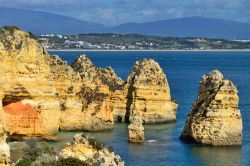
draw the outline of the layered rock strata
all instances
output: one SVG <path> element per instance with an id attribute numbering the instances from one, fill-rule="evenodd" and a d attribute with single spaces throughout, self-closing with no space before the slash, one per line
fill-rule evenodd
<path id="1" fill-rule="evenodd" d="M 43 47 L 38 44 L 31 34 L 22 31 L 14 27 L 5 27 L 4 30 L 0 34 L 0 71 L 1 75 L 0 80 L 0 90 L 2 94 L 0 97 L 1 103 L 0 108 L 0 116 L 2 124 L 6 131 L 10 133 L 10 138 L 17 139 L 25 137 L 34 137 L 32 136 L 42 137 L 48 139 L 53 139 L 58 130 L 59 126 L 58 123 L 60 115 L 60 104 L 56 96 L 56 89 L 50 76 L 50 70 L 48 62 L 48 56 Z"/>
<path id="2" fill-rule="evenodd" d="M 180 138 L 184 140 L 202 144 L 212 145 L 216 146 L 225 145 L 242 145 L 242 119 L 241 114 L 238 108 L 238 102 L 239 100 L 237 88 L 235 86 L 230 80 L 224 80 L 223 75 L 217 70 L 215 70 L 203 76 L 200 82 L 200 87 L 198 97 L 194 103 L 190 112 L 187 118 L 186 123 Z"/>
<path id="3" fill-rule="evenodd" d="M 136 111 L 141 112 L 142 116 L 143 123 L 147 124 L 156 123 L 163 123 L 176 120 L 176 111 L 178 104 L 171 99 L 170 90 L 166 76 L 158 63 L 151 59 L 144 59 L 140 61 L 137 61 L 133 67 L 131 72 L 124 84 L 121 88 L 115 91 L 112 97 L 113 107 L 112 107 L 114 118 L 118 121 L 129 121 L 129 115 L 133 109 L 136 113 Z"/>
<path id="4" fill-rule="evenodd" d="M 2 94 L 0 98 L 1 103 L 0 108 L 0 115 L 2 124 L 9 133 L 11 139 L 24 139 L 32 137 L 39 137 L 47 139 L 55 139 L 55 135 L 59 128 L 64 131 L 73 130 L 78 130 L 93 131 L 104 130 L 113 128 L 113 117 L 110 108 L 110 96 L 111 90 L 123 83 L 117 76 L 112 68 L 101 69 L 96 67 L 86 56 L 79 56 L 73 64 L 73 68 L 57 56 L 49 56 L 42 46 L 40 46 L 31 34 L 22 31 L 15 27 L 7 27 L 0 33 L 0 68 L 1 70 L 0 87 Z"/>
<path id="5" fill-rule="evenodd" d="M 0 125 L 0 165 L 3 166 L 8 166 L 9 164 L 10 150 L 9 146 L 6 142 L 6 137 L 7 137 L 2 125 Z"/>
<path id="6" fill-rule="evenodd" d="M 84 115 L 82 109 L 83 106 L 81 100 L 76 94 L 81 90 L 82 86 L 82 81 L 80 75 L 72 69 L 72 67 L 68 65 L 66 61 L 62 60 L 59 56 L 54 55 L 49 57 L 49 58 L 51 73 L 57 91 L 56 95 L 58 99 L 60 102 L 60 110 L 61 108 L 59 124 L 60 130 L 66 131 L 73 130 L 84 130 L 84 125 L 80 122 L 83 121 L 83 117 Z M 69 115 L 71 116 L 66 116 Z"/>
<path id="7" fill-rule="evenodd" d="M 111 147 L 109 148 L 103 147 L 105 146 L 93 138 L 89 138 L 87 137 L 83 134 L 76 134 L 73 139 L 75 139 L 71 142 L 64 145 L 66 146 L 61 151 L 59 156 L 62 158 L 67 158 L 71 157 L 72 158 L 76 158 L 85 162 L 90 165 L 105 166 L 109 165 L 116 166 L 124 166 L 124 162 L 119 155 L 116 155 Z"/>
<path id="8" fill-rule="evenodd" d="M 132 112 L 132 114 L 130 116 L 130 122 L 131 122 L 129 126 L 128 127 L 128 141 L 131 142 L 137 143 L 140 142 L 144 142 L 144 128 L 142 124 L 143 120 L 142 122 L 141 112 L 135 111 L 136 112 Z"/>
<path id="9" fill-rule="evenodd" d="M 77 97 L 81 100 L 82 106 L 82 110 L 66 110 L 62 112 L 60 120 L 60 130 L 76 130 L 95 131 L 99 131 L 103 130 L 112 129 L 114 122 L 112 113 L 110 108 L 111 102 L 110 103 L 111 90 L 123 83 L 122 80 L 117 76 L 112 68 L 103 69 L 96 67 L 88 57 L 84 55 L 79 55 L 75 60 L 72 65 L 73 71 L 80 75 L 81 81 L 81 86 L 79 90 L 75 93 Z"/>

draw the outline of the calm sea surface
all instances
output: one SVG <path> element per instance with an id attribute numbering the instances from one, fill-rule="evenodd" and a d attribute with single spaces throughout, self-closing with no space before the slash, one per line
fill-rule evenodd
<path id="1" fill-rule="evenodd" d="M 116 124 L 114 130 L 105 132 L 95 133 L 89 133 L 89 135 L 94 136 L 101 141 L 108 145 L 112 145 L 117 153 L 125 160 L 126 165 L 132 166 L 136 165 L 145 166 L 187 165 L 221 165 L 250 165 L 250 52 L 104 52 L 80 51 L 78 52 L 50 52 L 50 54 L 56 54 L 70 63 L 75 59 L 77 55 L 84 54 L 88 55 L 97 66 L 104 67 L 112 66 L 120 77 L 124 79 L 127 77 L 135 61 L 145 58 L 152 58 L 160 64 L 167 76 L 171 90 L 171 94 L 174 99 L 178 100 L 179 106 L 177 112 L 177 122 L 175 123 L 161 125 L 145 126 L 145 134 L 146 140 L 155 140 L 155 142 L 140 144 L 129 144 L 127 141 L 127 124 L 122 123 Z M 186 144 L 178 138 L 184 126 L 185 120 L 194 100 L 195 100 L 198 92 L 199 81 L 202 75 L 215 69 L 219 69 L 224 75 L 225 79 L 231 79 L 238 88 L 240 100 L 239 107 L 242 113 L 244 130 L 243 131 L 243 145 L 240 147 L 214 147 Z M 72 138 L 75 132 L 64 132 L 58 134 L 59 141 L 51 144 L 55 145 L 57 149 L 61 148 L 65 142 Z"/>

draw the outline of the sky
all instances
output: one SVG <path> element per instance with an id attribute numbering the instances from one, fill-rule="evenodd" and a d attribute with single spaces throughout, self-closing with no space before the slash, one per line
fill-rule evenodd
<path id="1" fill-rule="evenodd" d="M 250 0 L 0 0 L 0 6 L 43 11 L 65 15 L 87 21 L 101 23 L 105 25 L 116 25 L 129 22 L 144 22 L 168 19 L 173 18 L 189 17 L 194 16 L 199 16 L 213 18 L 219 18 L 242 22 L 250 22 Z"/>

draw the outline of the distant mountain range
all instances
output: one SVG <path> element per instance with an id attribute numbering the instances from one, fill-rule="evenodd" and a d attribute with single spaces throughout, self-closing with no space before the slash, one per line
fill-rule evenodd
<path id="1" fill-rule="evenodd" d="M 102 32 L 106 27 L 100 24 L 84 21 L 61 15 L 44 12 L 27 10 L 23 9 L 16 9 L 12 8 L 0 7 L 0 25 L 14 25 L 19 27 L 24 30 L 31 32 L 35 34 L 51 33 L 66 34 L 86 33 L 95 32 Z"/>
<path id="2" fill-rule="evenodd" d="M 37 11 L 33 11 L 29 10 L 0 7 L 0 25 L 15 25 L 27 31 L 29 31 L 35 34 L 46 34 L 50 33 L 65 34 L 92 33 L 114 33 L 139 34 L 150 35 L 163 36 L 186 37 L 205 37 L 209 38 L 240 39 L 250 39 L 250 23 L 242 23 L 220 19 L 197 17 L 190 17 L 173 19 L 165 20 L 143 23 L 129 23 L 118 25 L 119 26 L 108 27 L 101 24 L 85 21 L 61 15 Z"/>

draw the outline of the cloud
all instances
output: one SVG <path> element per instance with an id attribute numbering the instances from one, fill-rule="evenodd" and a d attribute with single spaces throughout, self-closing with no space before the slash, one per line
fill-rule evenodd
<path id="1" fill-rule="evenodd" d="M 140 11 L 139 10 L 139 15 L 144 16 L 151 16 L 157 13 L 156 12 L 156 11 L 152 9 L 145 9 Z"/>
<path id="2" fill-rule="evenodd" d="M 166 19 L 190 16 L 198 16 L 220 18 L 246 22 L 250 22 L 250 0 L 0 0 L 1 6 L 39 10 L 66 15 L 84 20 L 102 23 L 108 25 L 113 25 L 128 22 L 143 22 Z"/>
<path id="3" fill-rule="evenodd" d="M 243 4 L 245 0 L 204 0 L 206 1 L 202 0 L 193 0 L 192 5 L 192 7 L 197 8 L 204 8 L 221 9 L 238 9 L 243 7 Z"/>
<path id="4" fill-rule="evenodd" d="M 249 12 L 250 5 L 250 1 L 248 0 L 199 0 L 193 0 L 191 5 L 190 6 L 189 10 L 184 14 L 190 16 L 195 16 L 200 15 L 198 16 L 208 17 L 219 18 L 237 21 L 246 22 L 250 22 L 250 10 Z"/>

